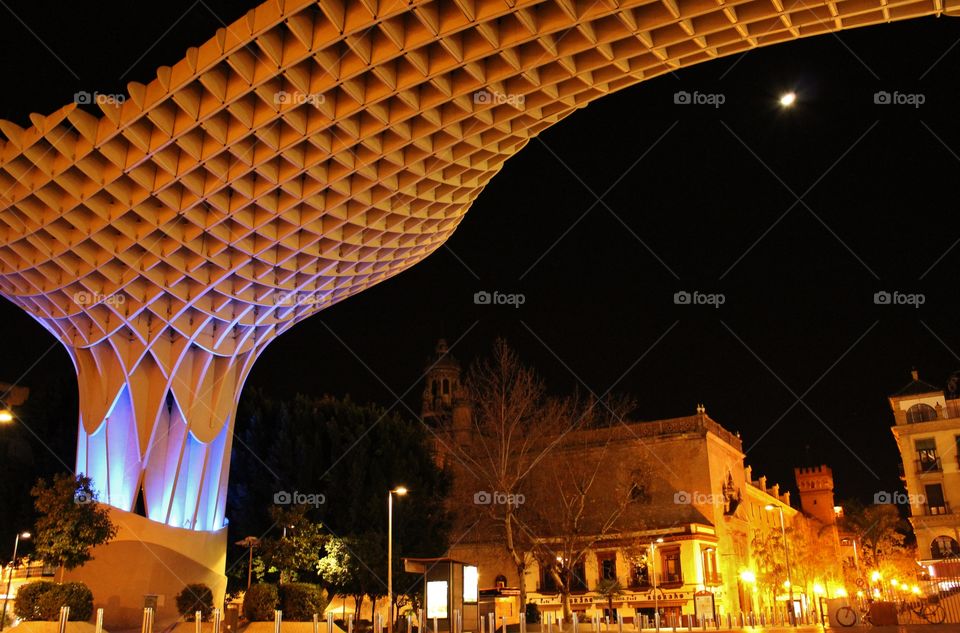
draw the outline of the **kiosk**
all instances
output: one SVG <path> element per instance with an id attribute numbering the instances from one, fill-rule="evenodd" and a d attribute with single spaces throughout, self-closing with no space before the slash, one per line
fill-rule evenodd
<path id="1" fill-rule="evenodd" d="M 404 571 L 423 575 L 423 592 L 424 600 L 423 611 L 425 622 L 420 623 L 421 631 L 433 631 L 435 619 L 438 632 L 459 633 L 474 633 L 479 631 L 478 584 L 478 571 L 476 565 L 448 558 L 404 558 Z M 460 620 L 459 627 L 456 619 L 459 614 Z"/>

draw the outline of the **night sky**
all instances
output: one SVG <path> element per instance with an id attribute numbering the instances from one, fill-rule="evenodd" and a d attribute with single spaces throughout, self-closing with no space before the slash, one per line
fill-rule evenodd
<path id="1" fill-rule="evenodd" d="M 793 488 L 792 467 L 825 462 L 834 468 L 840 498 L 896 489 L 899 458 L 889 427 L 893 423 L 886 397 L 908 382 L 911 367 L 936 386 L 960 366 L 956 292 L 960 254 L 956 196 L 960 173 L 959 87 L 960 19 L 924 19 L 822 36 L 726 58 L 653 79 L 593 103 L 532 140 L 487 186 L 447 245 L 409 271 L 307 320 L 269 345 L 246 384 L 279 396 L 301 393 L 343 395 L 419 411 L 420 375 L 438 337 L 446 337 L 462 362 L 487 352 L 496 336 L 503 336 L 542 374 L 551 390 L 619 391 L 636 397 L 641 419 L 690 415 L 701 401 L 714 419 L 741 435 L 754 472 Z M 152 80 L 157 66 L 173 64 L 256 2 L 0 3 L 3 94 L 0 116 L 26 126 L 29 112 L 49 113 L 71 101 L 76 91 L 118 92 L 130 81 Z M 4 367 L 0 380 L 34 386 L 73 376 L 68 355 L 47 332 L 13 305 L 2 302 Z M 476 305 L 475 292 L 522 293 L 523 306 Z M 876 305 L 876 292 L 922 293 L 923 305 Z M 723 295 L 723 306 L 674 304 L 678 291 Z M 674 103 L 677 91 L 723 96 L 720 107 Z M 776 99 L 788 89 L 797 92 L 797 106 L 782 110 Z M 877 91 L 920 104 L 875 104 Z M 62 420 L 62 433 L 75 438 L 76 417 Z"/>

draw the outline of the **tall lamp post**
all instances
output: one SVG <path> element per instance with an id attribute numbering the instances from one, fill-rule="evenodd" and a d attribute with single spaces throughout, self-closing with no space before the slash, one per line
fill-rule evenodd
<path id="1" fill-rule="evenodd" d="M 662 544 L 665 540 L 662 538 L 658 538 L 650 543 L 651 559 L 651 573 L 655 607 L 654 618 L 655 626 L 658 632 L 660 628 L 659 613 L 659 604 L 657 588 L 656 551 L 657 544 Z"/>
<path id="2" fill-rule="evenodd" d="M 796 617 L 794 605 L 794 598 L 788 545 L 785 530 L 784 514 L 782 506 L 778 505 L 769 504 L 764 507 L 768 511 L 772 511 L 775 509 L 779 511 L 780 525 L 783 542 L 787 575 L 787 580 L 789 595 L 789 610 L 791 625 L 796 626 Z"/>
<path id="3" fill-rule="evenodd" d="M 392 575 L 393 557 L 393 499 L 394 495 L 401 496 L 406 495 L 408 491 L 404 486 L 399 486 L 389 491 L 388 496 L 388 573 L 388 610 L 389 608 L 388 621 L 389 631 L 392 633 L 394 626 L 394 608 L 393 585 Z"/>
<path id="4" fill-rule="evenodd" d="M 21 538 L 25 540 L 31 538 L 31 533 L 25 531 L 16 535 L 14 548 L 10 566 L 11 568 L 9 573 L 7 586 L 4 600 L 2 613 L 0 613 L 0 631 L 3 631 L 5 623 L 9 596 L 12 589 L 12 579 L 16 566 L 17 553 L 19 542 Z"/>

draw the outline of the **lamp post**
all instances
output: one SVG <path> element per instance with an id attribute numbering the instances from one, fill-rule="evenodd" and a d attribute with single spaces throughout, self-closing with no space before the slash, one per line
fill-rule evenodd
<path id="1" fill-rule="evenodd" d="M 392 575 L 393 553 L 393 499 L 394 495 L 401 496 L 407 494 L 408 490 L 403 486 L 399 486 L 389 491 L 388 496 L 388 579 L 388 630 L 392 632 L 394 625 L 394 604 Z"/>
<path id="2" fill-rule="evenodd" d="M 664 538 L 658 538 L 654 541 L 651 541 L 650 545 L 651 557 L 651 574 L 655 608 L 654 617 L 655 627 L 658 632 L 660 628 L 659 615 L 659 603 L 657 589 L 656 554 L 656 545 L 664 542 Z"/>
<path id="3" fill-rule="evenodd" d="M 253 536 L 249 536 L 235 543 L 237 545 L 248 548 L 248 566 L 247 591 L 249 591 L 252 583 L 252 553 L 255 546 L 259 545 L 259 539 Z"/>
<path id="4" fill-rule="evenodd" d="M 12 586 L 12 577 L 15 570 L 18 546 L 21 538 L 25 540 L 31 538 L 31 533 L 25 531 L 16 535 L 14 548 L 10 566 L 11 568 L 9 573 L 7 586 L 3 605 L 3 609 L 0 613 L 0 631 L 3 631 L 5 623 L 7 610 L 8 601 Z"/>
<path id="5" fill-rule="evenodd" d="M 766 511 L 771 511 L 775 509 L 779 511 L 781 534 L 782 534 L 787 576 L 787 580 L 789 595 L 789 610 L 791 625 L 796 626 L 796 620 L 794 606 L 794 598 L 788 545 L 785 530 L 784 515 L 782 506 L 778 505 L 769 504 L 765 506 Z"/>

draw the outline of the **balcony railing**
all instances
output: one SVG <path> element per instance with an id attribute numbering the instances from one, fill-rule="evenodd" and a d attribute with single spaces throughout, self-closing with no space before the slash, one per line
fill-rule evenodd
<path id="1" fill-rule="evenodd" d="M 933 516 L 951 514 L 951 511 L 948 503 L 944 501 L 942 504 L 926 504 L 924 507 L 924 514 L 926 515 Z"/>
<path id="2" fill-rule="evenodd" d="M 916 471 L 918 474 L 933 473 L 938 473 L 942 472 L 942 466 L 940 458 L 939 457 L 931 459 L 919 459 L 915 460 Z"/>

